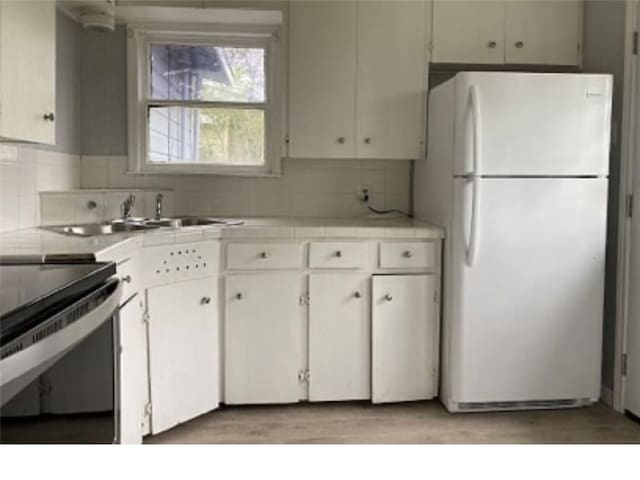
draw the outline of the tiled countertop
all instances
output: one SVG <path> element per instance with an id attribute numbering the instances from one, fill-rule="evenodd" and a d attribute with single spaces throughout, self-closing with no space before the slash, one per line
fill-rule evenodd
<path id="1" fill-rule="evenodd" d="M 278 218 L 243 218 L 244 224 L 237 226 L 214 226 L 188 227 L 179 229 L 165 228 L 143 232 L 132 232 L 105 236 L 81 237 L 66 235 L 39 228 L 34 228 L 0 233 L 0 255 L 92 254 L 98 256 L 116 257 L 120 252 L 124 253 L 142 246 L 189 242 L 215 238 L 222 239 L 279 238 L 286 239 L 309 238 L 403 238 L 442 239 L 445 232 L 440 228 L 418 220 L 400 218 L 296 218 L 276 217 Z"/>

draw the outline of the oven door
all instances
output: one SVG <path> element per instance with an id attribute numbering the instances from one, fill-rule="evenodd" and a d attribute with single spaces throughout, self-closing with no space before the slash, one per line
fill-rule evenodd
<path id="1" fill-rule="evenodd" d="M 0 372 L 2 380 L 0 416 L 0 443 L 113 443 L 119 441 L 119 426 L 120 404 L 118 384 L 119 372 L 119 358 L 115 348 L 118 344 L 119 304 L 121 289 L 119 282 L 114 279 L 36 327 L 32 331 L 3 348 L 3 357 L 0 363 Z"/>

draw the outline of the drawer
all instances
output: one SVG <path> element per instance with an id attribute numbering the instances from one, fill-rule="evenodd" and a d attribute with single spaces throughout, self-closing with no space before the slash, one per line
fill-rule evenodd
<path id="1" fill-rule="evenodd" d="M 227 255 L 226 268 L 232 270 L 274 270 L 297 269 L 301 268 L 302 264 L 302 248 L 300 244 L 294 243 L 233 243 L 227 245 Z"/>
<path id="2" fill-rule="evenodd" d="M 366 244 L 355 242 L 311 242 L 309 249 L 309 267 L 316 269 L 357 269 L 362 268 L 364 262 L 366 251 Z"/>
<path id="3" fill-rule="evenodd" d="M 137 256 L 123 261 L 117 264 L 117 277 L 121 280 L 122 290 L 121 305 L 128 300 L 136 293 L 140 290 L 140 286 L 141 284 L 140 279 L 139 262 Z"/>
<path id="4" fill-rule="evenodd" d="M 380 268 L 396 269 L 401 268 L 434 268 L 436 260 L 436 249 L 434 243 L 424 242 L 386 242 L 380 244 L 380 260 L 379 262 Z"/>

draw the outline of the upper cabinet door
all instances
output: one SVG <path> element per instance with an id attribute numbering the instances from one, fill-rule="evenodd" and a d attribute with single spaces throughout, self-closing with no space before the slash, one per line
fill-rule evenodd
<path id="1" fill-rule="evenodd" d="M 55 144 L 55 87 L 56 31 L 55 2 L 47 1 L 1 1 L 0 6 L 0 92 L 0 139 L 48 144 Z"/>
<path id="2" fill-rule="evenodd" d="M 572 66 L 580 64 L 580 45 L 582 13 L 582 2 L 573 0 L 539 0 L 535 1 L 510 1 L 506 3 L 505 64 L 539 64 Z"/>
<path id="3" fill-rule="evenodd" d="M 504 60 L 504 37 L 505 3 L 494 1 L 446 1 L 442 0 L 433 2 L 433 47 L 431 61 L 435 63 L 503 64 Z"/>
<path id="4" fill-rule="evenodd" d="M 349 1 L 305 1 L 301 2 L 291 2 L 289 12 L 290 21 L 289 94 L 289 156 L 293 158 L 355 158 L 355 131 L 356 41 L 356 3 Z"/>
<path id="5" fill-rule="evenodd" d="M 423 157 L 423 117 L 425 104 L 426 72 L 426 3 L 421 1 L 360 1 L 357 10 L 357 73 L 356 104 L 357 154 L 359 158 L 416 159 Z"/>

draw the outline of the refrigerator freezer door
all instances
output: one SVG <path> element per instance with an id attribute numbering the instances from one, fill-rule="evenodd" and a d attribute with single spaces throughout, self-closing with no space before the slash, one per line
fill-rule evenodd
<path id="1" fill-rule="evenodd" d="M 609 75 L 466 72 L 456 76 L 455 176 L 473 172 L 474 154 L 474 128 L 481 121 L 481 135 L 477 142 L 481 151 L 475 156 L 483 159 L 476 174 L 495 176 L 555 176 L 608 175 L 608 167 L 612 83 Z M 474 115 L 474 105 L 480 116 Z M 475 100 L 472 94 L 475 90 L 477 94 Z"/>
<path id="2" fill-rule="evenodd" d="M 447 270 L 452 277 L 450 309 L 446 314 L 449 332 L 448 369 L 451 401 L 456 402 L 494 402 L 599 398 L 601 355 L 607 191 L 607 179 L 490 178 L 474 180 L 481 183 L 477 203 L 476 255 L 470 267 L 466 254 L 470 240 L 471 195 L 472 181 L 455 179 L 454 216 Z"/>

